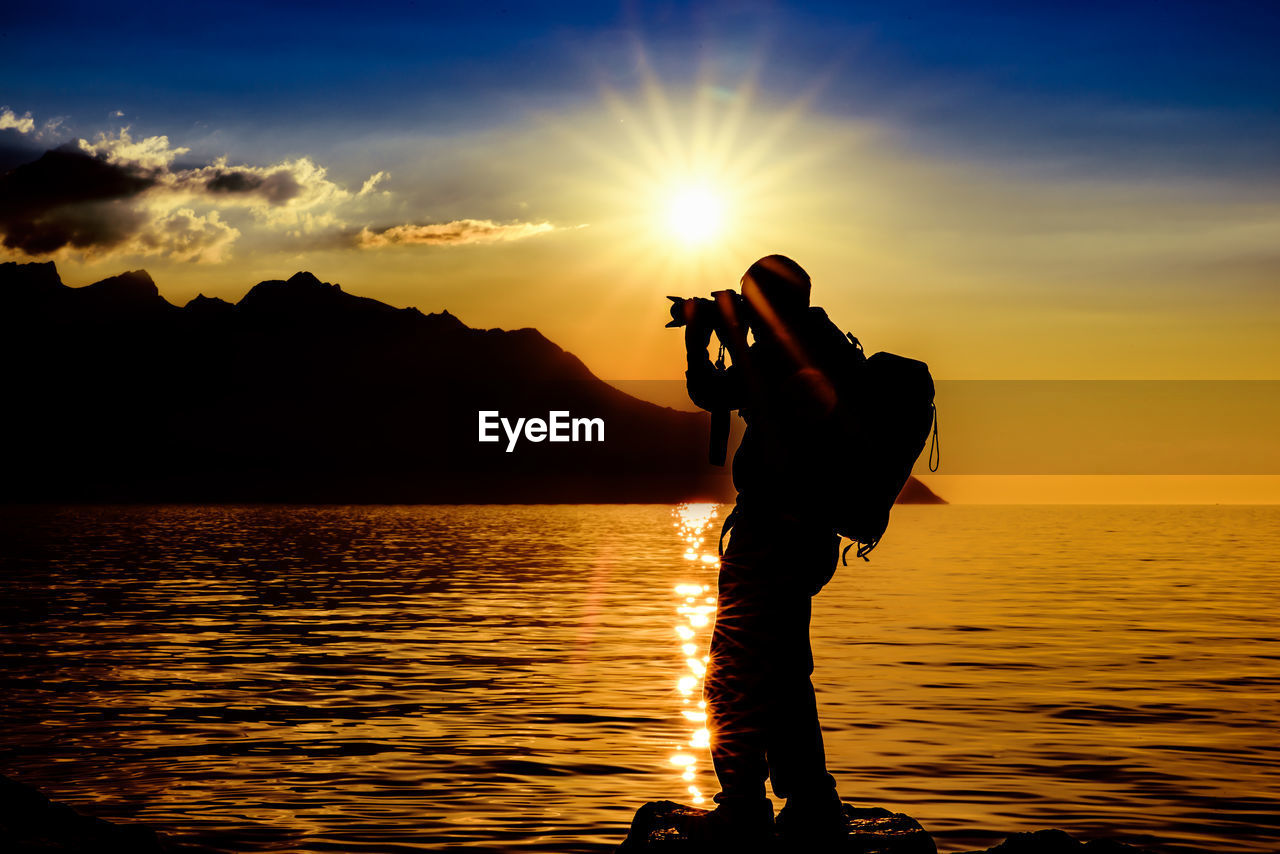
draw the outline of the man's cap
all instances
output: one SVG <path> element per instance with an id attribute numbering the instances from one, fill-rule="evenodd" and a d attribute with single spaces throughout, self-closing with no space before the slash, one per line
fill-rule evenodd
<path id="1" fill-rule="evenodd" d="M 774 311 L 788 312 L 805 309 L 810 305 L 811 282 L 809 275 L 798 263 L 786 256 L 774 254 L 762 258 L 752 264 L 743 277 L 743 286 L 745 294 L 747 280 L 751 279 Z"/>

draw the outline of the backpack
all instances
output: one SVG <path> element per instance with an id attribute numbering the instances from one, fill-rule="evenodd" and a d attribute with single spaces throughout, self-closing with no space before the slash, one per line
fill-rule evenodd
<path id="1" fill-rule="evenodd" d="M 821 500 L 835 533 L 854 541 L 842 551 L 842 562 L 856 545 L 856 555 L 866 560 L 886 532 L 891 510 L 932 430 L 933 438 L 929 458 L 929 471 L 936 471 L 940 460 L 933 382 L 926 363 L 882 351 L 866 357 L 859 340 L 851 334 L 837 366 L 837 402 L 826 440 L 826 449 L 835 468 L 828 493 Z"/>
<path id="2" fill-rule="evenodd" d="M 791 462 L 800 467 L 827 471 L 816 490 L 806 496 L 807 513 L 852 542 L 840 555 L 845 564 L 848 552 L 856 547 L 856 555 L 866 560 L 886 532 L 892 508 L 933 430 L 929 459 L 929 471 L 937 471 L 940 459 L 933 380 L 924 362 L 881 351 L 867 357 L 858 339 L 826 321 L 830 332 L 822 345 L 824 374 L 835 390 L 835 406 Z M 736 507 L 726 518 L 720 533 L 719 552 L 724 555 L 724 539 L 735 524 L 741 507 Z M 727 435 L 727 411 L 719 428 Z M 723 453 L 717 461 L 714 450 L 712 463 L 723 464 Z"/>

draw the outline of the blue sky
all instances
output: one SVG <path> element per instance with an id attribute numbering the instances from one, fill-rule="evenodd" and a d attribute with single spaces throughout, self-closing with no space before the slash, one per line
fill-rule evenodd
<path id="1" fill-rule="evenodd" d="M 7 10 L 0 40 L 4 101 L 16 111 L 68 117 L 69 126 L 95 128 L 117 109 L 138 128 L 178 136 L 218 125 L 286 149 L 308 138 L 318 150 L 352 126 L 385 131 L 426 127 L 445 132 L 502 123 L 519 111 L 552 109 L 595 98 L 600 84 L 625 86 L 636 71 L 628 48 L 642 43 L 665 79 L 679 80 L 706 64 L 731 82 L 756 63 L 765 63 L 761 84 L 784 98 L 820 86 L 817 107 L 834 114 L 884 116 L 912 129 L 916 143 L 994 157 L 1050 156 L 1063 148 L 1135 167 L 1275 175 L 1280 123 L 1280 5 L 1272 3 L 1014 3 L 640 4 L 568 3 L 465 6 L 461 4 L 121 4 L 25 3 Z"/>

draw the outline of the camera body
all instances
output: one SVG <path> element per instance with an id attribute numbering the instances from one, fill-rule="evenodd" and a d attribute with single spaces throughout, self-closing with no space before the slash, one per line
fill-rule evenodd
<path id="1" fill-rule="evenodd" d="M 713 329 L 723 339 L 722 333 L 734 328 L 746 325 L 745 309 L 746 305 L 744 298 L 732 289 L 712 292 L 711 299 L 701 298 L 682 298 L 669 295 L 671 319 L 665 327 L 680 327 L 688 325 L 695 325 Z"/>

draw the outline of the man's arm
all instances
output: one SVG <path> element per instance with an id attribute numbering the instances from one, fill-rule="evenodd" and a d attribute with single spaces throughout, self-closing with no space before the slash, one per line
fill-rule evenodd
<path id="1" fill-rule="evenodd" d="M 742 369 L 737 365 L 732 365 L 725 371 L 718 371 L 710 360 L 707 350 L 712 332 L 711 328 L 702 328 L 694 324 L 685 327 L 685 337 L 687 361 L 686 386 L 691 401 L 697 406 L 707 411 L 730 410 L 738 409 L 745 404 L 745 388 L 742 379 Z"/>

